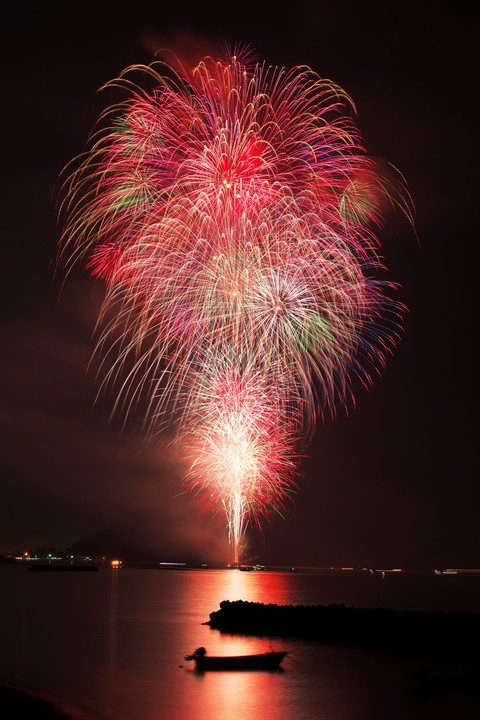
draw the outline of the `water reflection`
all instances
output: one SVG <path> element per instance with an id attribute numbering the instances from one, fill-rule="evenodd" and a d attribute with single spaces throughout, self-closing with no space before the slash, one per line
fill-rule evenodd
<path id="1" fill-rule="evenodd" d="M 188 596 L 176 599 L 183 604 L 188 603 L 190 624 L 189 633 L 184 635 L 185 643 L 183 654 L 193 652 L 196 647 L 204 645 L 209 655 L 234 655 L 253 654 L 281 649 L 279 642 L 266 637 L 232 635 L 213 630 L 204 624 L 209 618 L 211 612 L 218 610 L 223 600 L 241 600 L 266 603 L 280 603 L 288 601 L 288 590 L 289 576 L 283 573 L 271 573 L 267 571 L 247 572 L 233 569 L 229 570 L 187 574 L 184 579 L 185 587 L 192 588 Z M 187 631 L 187 625 L 179 629 L 182 633 Z M 176 611 L 172 606 L 172 612 Z"/>
<path id="2" fill-rule="evenodd" d="M 109 616 L 109 663 L 108 667 L 109 675 L 109 680 L 111 681 L 115 678 L 117 663 L 117 647 L 118 643 L 117 639 L 118 629 L 118 569 L 113 569 L 111 573 L 110 609 Z"/>
<path id="3" fill-rule="evenodd" d="M 191 679 L 191 687 L 187 687 L 195 707 L 195 717 L 227 717 L 231 720 L 244 720 L 248 717 L 275 720 L 284 714 L 284 698 L 281 688 L 287 682 L 288 670 L 281 668 L 273 670 L 227 672 L 223 671 L 201 672 L 188 668 L 185 672 L 186 680 Z M 210 612 L 216 611 L 223 600 L 242 600 L 267 603 L 282 603 L 288 599 L 288 575 L 265 571 L 245 572 L 233 569 L 226 571 L 212 571 L 196 579 L 196 596 L 199 600 L 197 610 L 203 614 L 204 621 L 208 619 Z M 209 655 L 237 655 L 261 653 L 284 648 L 281 641 L 268 638 L 223 634 L 206 626 L 201 626 L 201 630 L 197 633 L 198 645 L 204 645 Z M 193 652 L 195 642 L 188 648 Z"/>
<path id="4" fill-rule="evenodd" d="M 282 696 L 279 685 L 284 679 L 281 672 L 263 671 L 239 671 L 235 672 L 213 672 L 200 674 L 200 685 L 195 694 L 196 713 L 201 717 L 227 717 L 231 720 L 245 720 L 245 718 L 257 718 L 263 720 L 276 720 L 285 716 Z"/>
<path id="5" fill-rule="evenodd" d="M 276 720 L 282 716 L 291 720 L 421 720 L 441 720 L 453 717 L 480 717 L 480 697 L 435 700 L 422 707 L 408 693 L 403 680 L 404 673 L 427 666 L 438 672 L 449 670 L 433 658 L 420 658 L 416 665 L 410 656 L 344 646 L 335 646 L 285 639 L 223 634 L 204 624 L 224 599 L 283 604 L 315 604 L 328 601 L 377 607 L 393 599 L 402 606 L 415 605 L 419 594 L 419 579 L 399 578 L 395 585 L 369 578 L 349 578 L 282 573 L 270 571 L 246 572 L 235 570 L 188 571 L 106 570 L 98 573 L 37 576 L 15 567 L 9 572 L 0 570 L 3 591 L 0 595 L 0 631 L 3 651 L 0 655 L 0 681 L 68 699 L 70 704 L 85 705 L 104 720 L 202 720 L 217 717 L 233 720 Z M 183 656 L 201 645 L 212 655 L 241 655 L 277 650 L 290 651 L 282 664 L 284 672 L 250 671 L 196 673 Z M 438 578 L 431 578 L 430 593 L 423 596 L 425 604 L 439 603 Z M 478 584 L 469 588 L 478 597 Z M 391 597 L 384 594 L 391 584 Z"/>
<path id="6" fill-rule="evenodd" d="M 291 594 L 291 584 L 289 576 L 285 573 L 265 571 L 252 571 L 246 572 L 233 569 L 225 572 L 220 571 L 215 579 L 217 586 L 218 592 L 223 591 L 223 600 L 243 600 L 255 602 L 283 604 Z"/>

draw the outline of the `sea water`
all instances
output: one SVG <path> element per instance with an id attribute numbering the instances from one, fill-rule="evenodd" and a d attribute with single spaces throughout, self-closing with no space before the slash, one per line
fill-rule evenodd
<path id="1" fill-rule="evenodd" d="M 457 611 L 480 611 L 480 578 L 473 576 L 449 576 L 394 574 L 385 576 L 353 573 L 330 574 L 313 570 L 291 573 L 281 571 L 245 572 L 231 570 L 100 569 L 99 573 L 33 573 L 21 566 L 1 566 L 0 571 L 0 684 L 17 686 L 46 697 L 68 710 L 72 717 L 111 720 L 201 720 L 227 718 L 231 720 L 420 720 L 480 717 L 480 695 L 447 695 L 424 698 L 415 695 L 404 675 L 428 667 L 434 672 L 474 669 L 460 657 L 439 658 L 425 650 L 387 651 L 285 638 L 248 637 L 223 634 L 204 624 L 222 600 L 243 600 L 281 604 L 317 604 L 342 603 L 348 606 Z M 289 651 L 279 671 L 222 672 L 198 673 L 184 655 L 203 645 L 211 655 L 232 655 L 264 652 L 274 649 Z"/>

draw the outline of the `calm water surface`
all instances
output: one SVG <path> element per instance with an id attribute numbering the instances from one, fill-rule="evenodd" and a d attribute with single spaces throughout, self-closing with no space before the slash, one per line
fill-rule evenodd
<path id="1" fill-rule="evenodd" d="M 102 570 L 98 573 L 32 573 L 19 566 L 0 568 L 0 683 L 21 687 L 54 699 L 72 709 L 72 717 L 111 720 L 205 720 L 221 718 L 232 720 L 417 720 L 480 717 L 480 695 L 439 696 L 423 700 L 413 695 L 403 675 L 427 666 L 436 671 L 471 669 L 463 666 L 461 658 L 447 660 L 416 653 L 378 651 L 288 639 L 247 638 L 224 635 L 202 624 L 224 599 L 293 604 L 343 603 L 352 606 L 473 611 L 480 611 L 480 579 L 475 577 L 407 576 L 328 575 L 310 572 L 294 574 L 271 571 L 250 574 L 233 570 Z M 245 654 L 281 648 L 290 651 L 279 671 L 197 673 L 182 657 L 203 644 L 211 655 Z"/>

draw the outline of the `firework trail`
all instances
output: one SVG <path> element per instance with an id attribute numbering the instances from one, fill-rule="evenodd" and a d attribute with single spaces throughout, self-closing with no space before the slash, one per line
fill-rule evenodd
<path id="1" fill-rule="evenodd" d="M 382 366 L 394 343 L 401 307 L 388 298 L 391 285 L 377 278 L 383 269 L 374 232 L 385 198 L 409 212 L 401 184 L 389 185 L 365 154 L 353 118 L 353 102 L 339 87 L 304 68 L 286 70 L 251 64 L 236 55 L 222 59 L 206 58 L 192 71 L 175 72 L 161 63 L 129 68 L 107 86 L 125 94 L 126 99 L 105 112 L 87 150 L 65 182 L 62 209 L 65 220 L 60 252 L 67 269 L 86 256 L 92 273 L 106 283 L 99 344 L 105 370 L 103 383 L 118 388 L 115 409 L 127 414 L 141 402 L 146 406 L 145 427 L 155 433 L 168 423 L 175 425 L 188 459 L 186 482 L 209 508 L 225 512 L 236 559 L 248 520 L 281 509 L 294 486 L 296 441 L 311 434 L 317 414 L 348 398 L 352 373 L 369 385 L 371 368 Z"/>

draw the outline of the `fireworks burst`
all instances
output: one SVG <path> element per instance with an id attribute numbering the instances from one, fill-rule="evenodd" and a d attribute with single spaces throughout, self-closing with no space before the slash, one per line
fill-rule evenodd
<path id="1" fill-rule="evenodd" d="M 205 58 L 192 72 L 177 73 L 161 64 L 129 68 L 107 86 L 126 91 L 127 98 L 105 112 L 87 150 L 66 182 L 62 210 L 66 220 L 60 251 L 67 268 L 87 255 L 92 273 L 107 284 L 99 344 L 107 369 L 104 382 L 118 387 L 116 407 L 127 414 L 142 400 L 146 407 L 145 424 L 154 433 L 168 423 L 175 425 L 188 459 L 186 482 L 208 506 L 225 512 L 236 559 L 248 519 L 280 509 L 294 484 L 296 440 L 311 433 L 318 412 L 348 398 L 351 373 L 369 383 L 369 369 L 383 364 L 393 345 L 401 308 L 388 298 L 389 284 L 376 279 L 382 267 L 374 232 L 385 197 L 409 211 L 401 191 L 390 191 L 363 150 L 352 116 L 354 104 L 340 88 L 303 67 L 289 71 L 246 63 L 237 55 L 224 59 Z"/>

